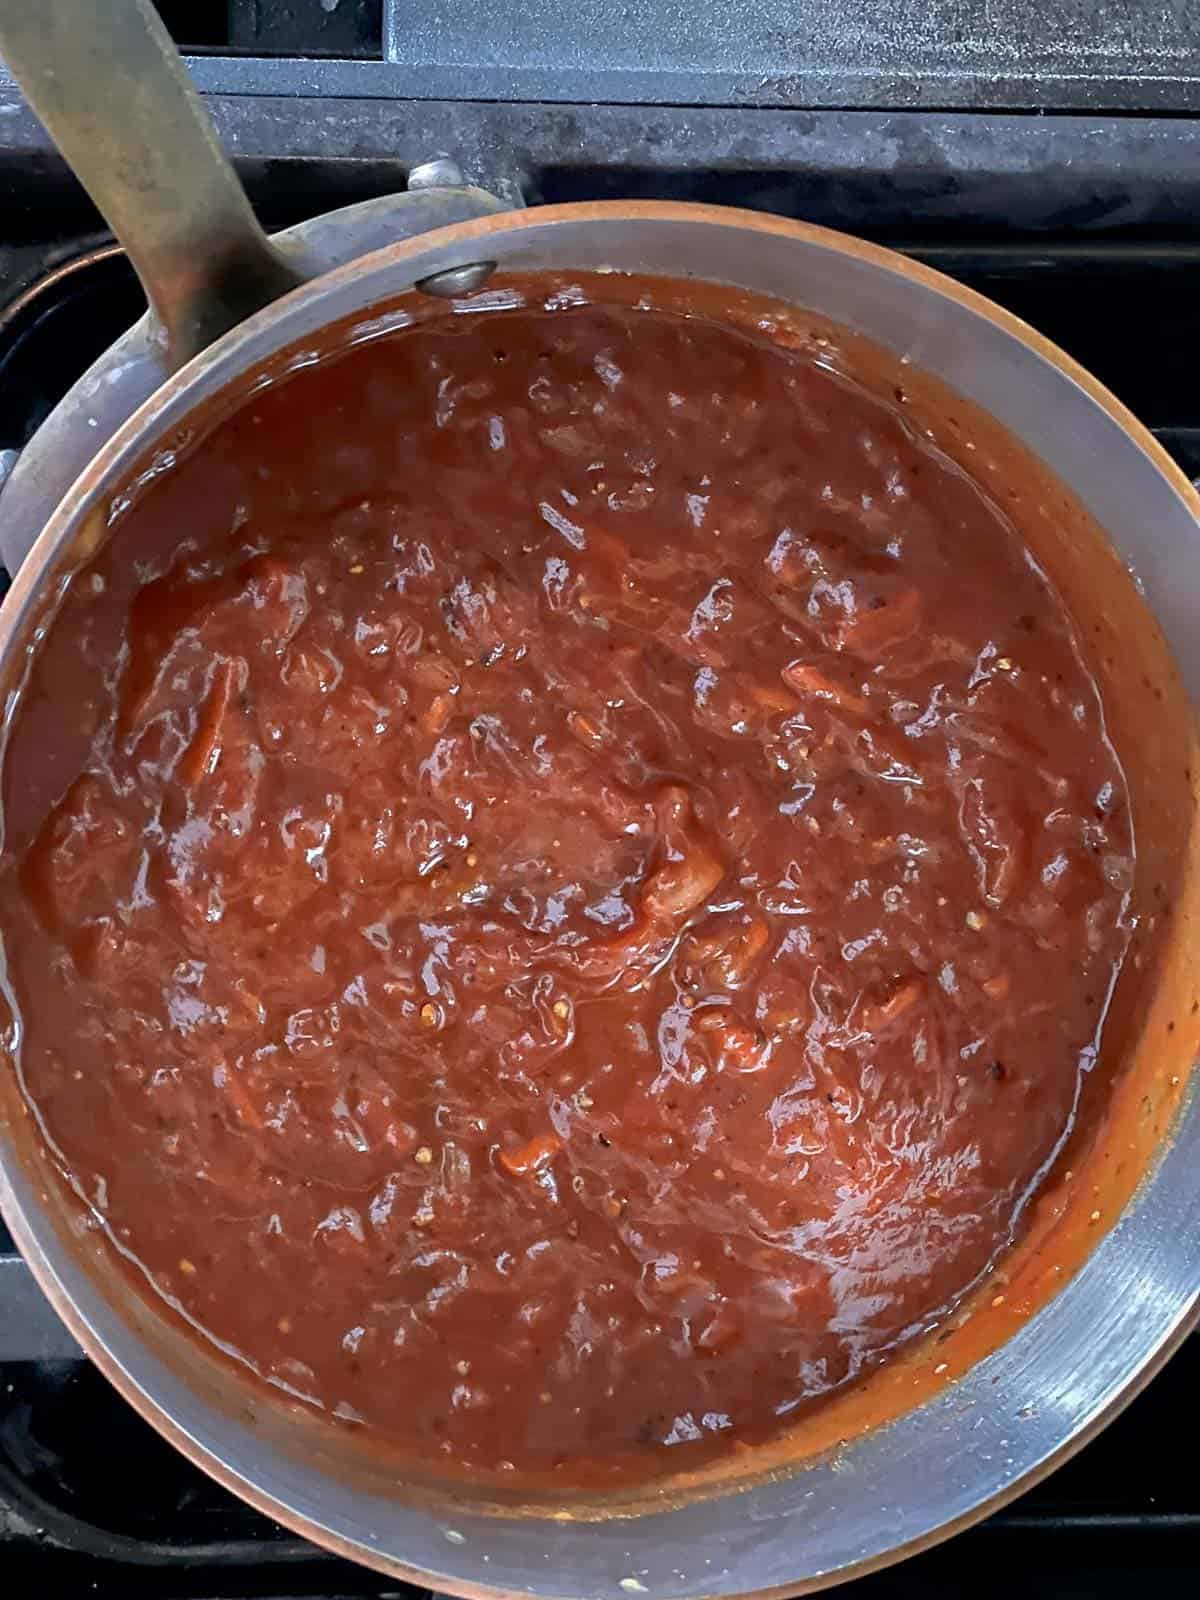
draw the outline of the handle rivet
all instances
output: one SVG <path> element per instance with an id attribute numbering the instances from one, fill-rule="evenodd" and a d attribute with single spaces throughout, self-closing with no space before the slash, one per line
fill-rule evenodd
<path id="1" fill-rule="evenodd" d="M 422 292 L 436 297 L 450 299 L 473 293 L 483 285 L 495 270 L 496 262 L 486 261 L 443 270 L 417 282 L 416 287 Z"/>
<path id="2" fill-rule="evenodd" d="M 456 160 L 446 155 L 438 155 L 420 163 L 410 170 L 407 180 L 408 190 L 463 186 L 466 180 Z"/>

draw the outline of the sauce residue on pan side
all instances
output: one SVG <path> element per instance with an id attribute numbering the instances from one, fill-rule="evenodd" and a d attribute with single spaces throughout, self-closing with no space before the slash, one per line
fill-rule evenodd
<path id="1" fill-rule="evenodd" d="M 998 1255 L 1069 1127 L 1125 946 L 1133 845 L 1124 781 L 1068 617 L 1004 516 L 905 408 L 869 393 L 824 345 L 789 349 L 697 318 L 590 305 L 445 317 L 327 360 L 256 396 L 125 508 L 113 542 L 75 579 L 34 667 L 9 742 L 0 918 L 23 1022 L 22 1081 L 65 1168 L 120 1247 L 187 1318 L 291 1395 L 470 1469 L 539 1470 L 582 1459 L 612 1473 L 663 1472 L 772 1432 L 945 1314 Z"/>

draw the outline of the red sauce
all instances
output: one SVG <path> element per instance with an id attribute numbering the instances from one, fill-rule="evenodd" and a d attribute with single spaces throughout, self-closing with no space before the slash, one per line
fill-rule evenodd
<path id="1" fill-rule="evenodd" d="M 541 1469 L 587 1457 L 602 1470 L 664 1470 L 770 1431 L 943 1316 L 1002 1250 L 1067 1131 L 1123 952 L 1132 845 L 1125 787 L 1069 617 L 1012 526 L 917 419 L 855 381 L 832 347 L 785 348 L 700 319 L 588 306 L 446 316 L 336 357 L 260 393 L 133 498 L 109 547 L 73 581 L 23 694 L 6 762 L 8 848 L 0 898 L 13 991 L 23 1014 L 22 1081 L 61 1163 L 118 1246 L 197 1328 L 293 1395 L 471 1468 Z"/>

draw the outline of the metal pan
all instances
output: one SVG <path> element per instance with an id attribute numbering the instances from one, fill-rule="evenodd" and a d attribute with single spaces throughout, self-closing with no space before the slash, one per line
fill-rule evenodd
<path id="1" fill-rule="evenodd" d="M 617 270 L 764 296 L 847 326 L 909 362 L 914 382 L 945 386 L 962 398 L 996 473 L 1025 460 L 1028 518 L 1057 530 L 1038 551 L 1091 640 L 1115 740 L 1126 761 L 1139 843 L 1139 928 L 1105 1043 L 1119 1064 L 1102 1133 L 1048 1191 L 994 1292 L 930 1351 L 917 1346 L 856 1392 L 832 1401 L 818 1427 L 697 1481 L 678 1479 L 624 1503 L 507 1499 L 406 1469 L 243 1384 L 126 1285 L 101 1239 L 56 1183 L 10 1071 L 0 1074 L 0 1209 L 43 1288 L 87 1352 L 133 1405 L 198 1464 L 263 1511 L 332 1549 L 413 1582 L 456 1593 L 692 1597 L 807 1592 L 881 1565 L 959 1529 L 1019 1492 L 1102 1426 L 1167 1358 L 1200 1311 L 1200 1111 L 1188 1096 L 1200 1027 L 1198 745 L 1193 703 L 1200 691 L 1200 501 L 1145 430 L 1087 374 L 1018 320 L 936 274 L 843 235 L 738 211 L 676 205 L 609 203 L 507 213 L 440 162 L 412 175 L 413 193 L 332 214 L 268 242 L 257 226 L 159 23 L 144 0 L 45 0 L 37 7 L 1 0 L 0 50 L 127 249 L 146 286 L 151 314 L 79 383 L 28 448 L 0 498 L 0 544 L 17 577 L 0 613 L 0 671 L 11 692 L 69 574 L 105 537 L 109 504 L 214 402 L 339 324 L 370 334 L 388 305 L 415 285 L 454 295 L 478 285 L 490 270 Z M 11 1018 L 4 1035 L 10 1057 L 20 1048 Z"/>

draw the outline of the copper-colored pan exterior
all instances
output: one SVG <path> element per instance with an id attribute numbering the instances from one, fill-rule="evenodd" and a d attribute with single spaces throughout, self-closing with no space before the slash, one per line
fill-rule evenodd
<path id="1" fill-rule="evenodd" d="M 0 537 L 8 550 L 33 544 L 0 614 L 0 669 L 11 692 L 63 576 L 105 537 L 109 502 L 196 413 L 339 325 L 342 338 L 380 332 L 380 312 L 419 280 L 487 258 L 505 271 L 605 272 L 617 295 L 625 273 L 658 279 L 664 302 L 720 306 L 735 318 L 762 297 L 845 326 L 911 363 L 913 383 L 962 395 L 970 437 L 987 442 L 971 470 L 1022 482 L 1021 524 L 1089 635 L 1117 745 L 1128 767 L 1139 845 L 1139 932 L 1108 1036 L 1121 1068 L 1101 1137 L 1073 1157 L 1073 1174 L 1046 1192 L 1003 1283 L 931 1353 L 918 1348 L 830 1407 L 808 1431 L 700 1481 L 675 1480 L 620 1506 L 549 1496 L 526 1504 L 408 1470 L 242 1384 L 114 1274 L 108 1246 L 59 1192 L 10 1072 L 0 1077 L 0 1208 L 43 1288 L 88 1353 L 130 1401 L 197 1464 L 263 1511 L 329 1548 L 402 1578 L 457 1594 L 714 1596 L 805 1593 L 879 1566 L 946 1536 L 1006 1502 L 1090 1437 L 1141 1387 L 1195 1322 L 1200 1304 L 1200 1113 L 1187 1095 L 1200 1031 L 1196 701 L 1200 692 L 1200 500 L 1145 430 L 1096 382 L 1030 328 L 949 280 L 874 246 L 792 222 L 724 209 L 617 202 L 483 216 L 348 260 L 242 323 L 142 400 L 38 528 L 49 479 L 31 474 L 0 502 Z M 82 451 L 92 395 L 70 397 L 53 424 Z M 326 259 L 356 256 L 352 220 Z"/>

